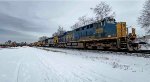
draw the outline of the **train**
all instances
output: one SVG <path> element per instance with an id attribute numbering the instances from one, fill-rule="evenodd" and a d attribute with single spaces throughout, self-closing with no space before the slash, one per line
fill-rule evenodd
<path id="1" fill-rule="evenodd" d="M 130 34 L 127 27 L 126 22 L 116 22 L 115 18 L 107 17 L 103 19 L 103 20 L 92 23 L 75 29 L 70 31 L 64 32 L 63 34 L 54 36 L 46 39 L 45 40 L 34 43 L 35 45 L 40 46 L 54 47 L 69 48 L 86 49 L 99 49 L 116 50 L 126 50 L 133 51 L 138 50 L 139 46 L 138 47 L 138 43 L 135 42 L 137 38 L 137 36 L 135 32 L 135 28 L 132 28 L 132 32 Z"/>

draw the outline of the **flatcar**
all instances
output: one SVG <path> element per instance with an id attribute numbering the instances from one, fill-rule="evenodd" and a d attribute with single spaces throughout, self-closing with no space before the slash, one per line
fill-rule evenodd
<path id="1" fill-rule="evenodd" d="M 134 43 L 135 39 L 136 41 L 136 35 L 135 30 L 133 27 L 131 33 L 128 33 L 128 30 L 126 26 L 126 22 L 116 22 L 114 18 L 109 17 L 105 17 L 102 21 L 95 22 L 91 24 L 86 25 L 79 28 L 75 29 L 71 31 L 68 31 L 63 34 L 59 36 L 55 36 L 50 38 L 52 40 L 53 40 L 49 45 L 49 46 L 58 47 L 75 48 L 93 49 L 104 49 L 121 50 L 128 50 L 132 51 L 133 50 L 137 50 L 138 48 L 138 44 Z"/>

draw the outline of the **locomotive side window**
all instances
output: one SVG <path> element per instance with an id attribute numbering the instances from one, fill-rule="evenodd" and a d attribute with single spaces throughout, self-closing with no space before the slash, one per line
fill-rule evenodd
<path id="1" fill-rule="evenodd" d="M 82 27 L 82 30 L 85 30 L 86 28 L 86 26 Z"/>
<path id="2" fill-rule="evenodd" d="M 84 30 L 84 27 L 82 27 L 82 30 Z"/>
<path id="3" fill-rule="evenodd" d="M 89 25 L 88 24 L 87 29 L 89 29 Z"/>
<path id="4" fill-rule="evenodd" d="M 91 24 L 90 27 L 91 29 L 93 26 L 93 24 Z"/>

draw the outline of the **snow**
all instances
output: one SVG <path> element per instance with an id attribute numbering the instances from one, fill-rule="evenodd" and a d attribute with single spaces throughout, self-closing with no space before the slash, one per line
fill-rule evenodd
<path id="1" fill-rule="evenodd" d="M 150 39 L 147 39 L 147 44 L 140 44 L 140 50 L 150 50 Z"/>
<path id="2" fill-rule="evenodd" d="M 140 44 L 140 49 L 138 50 L 150 50 L 150 46 L 142 44 L 141 46 Z"/>
<path id="3" fill-rule="evenodd" d="M 123 53 L 106 52 L 102 51 L 77 50 L 73 49 L 68 49 L 48 48 L 44 48 L 22 47 L 17 47 L 15 48 L 6 48 L 0 49 L 0 82 L 150 82 L 150 78 L 149 80 L 150 74 L 150 59 L 148 58 L 133 56 L 128 56 Z"/>

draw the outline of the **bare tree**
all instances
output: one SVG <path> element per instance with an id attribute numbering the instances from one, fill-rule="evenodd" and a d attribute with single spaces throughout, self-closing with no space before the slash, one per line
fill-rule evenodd
<path id="1" fill-rule="evenodd" d="M 76 23 L 70 27 L 72 28 L 70 29 L 75 29 L 79 27 L 75 24 L 78 24 Z"/>
<path id="2" fill-rule="evenodd" d="M 13 42 L 10 40 L 8 40 L 8 44 L 11 44 Z"/>
<path id="3" fill-rule="evenodd" d="M 94 18 L 89 18 L 86 16 L 81 16 L 83 17 L 79 17 L 79 19 L 78 19 L 81 24 L 80 25 L 80 26 L 84 26 L 89 24 L 95 22 Z"/>
<path id="4" fill-rule="evenodd" d="M 107 4 L 105 2 L 101 2 L 97 5 L 96 6 L 95 8 L 91 8 L 96 15 L 96 21 L 98 21 L 102 20 L 106 17 L 116 16 L 114 14 L 114 12 L 112 12 L 112 8 Z"/>
<path id="5" fill-rule="evenodd" d="M 47 36 L 41 36 L 43 37 L 39 37 L 39 41 L 42 41 L 48 38 Z"/>
<path id="6" fill-rule="evenodd" d="M 62 26 L 58 26 L 57 32 L 56 32 L 51 35 L 55 36 L 58 36 L 64 34 L 66 32 Z"/>
<path id="7" fill-rule="evenodd" d="M 76 22 L 72 27 L 71 25 L 71 29 L 75 29 L 81 27 L 92 23 L 95 22 L 94 18 L 88 18 L 88 17 L 84 15 L 85 16 L 82 16 L 78 18 L 78 22 Z"/>
<path id="8" fill-rule="evenodd" d="M 96 17 L 94 18 L 89 18 L 86 16 L 85 15 L 78 18 L 78 20 L 75 24 L 71 26 L 71 29 L 76 29 L 83 26 L 93 23 L 97 21 L 101 21 L 102 20 L 106 17 L 110 17 L 114 18 L 115 16 L 115 12 L 112 12 L 112 10 L 110 6 L 104 2 L 100 2 L 100 4 L 96 5 L 96 7 L 95 8 L 91 8 L 96 15 Z"/>
<path id="9" fill-rule="evenodd" d="M 82 26 L 86 25 L 87 21 L 87 17 L 85 15 L 78 18 L 78 19 L 81 26 Z"/>
<path id="10" fill-rule="evenodd" d="M 56 32 L 52 34 L 53 38 L 55 36 L 58 36 L 58 33 Z"/>
<path id="11" fill-rule="evenodd" d="M 95 22 L 95 19 L 93 18 L 87 18 L 86 22 L 87 20 L 87 24 L 90 24 Z"/>
<path id="12" fill-rule="evenodd" d="M 146 29 L 147 33 L 150 33 L 150 0 L 147 0 L 144 5 L 141 15 L 138 19 L 138 23 L 141 27 Z"/>
<path id="13" fill-rule="evenodd" d="M 59 27 L 57 31 L 58 35 L 61 35 L 66 32 L 62 26 L 59 26 Z"/>
<path id="14" fill-rule="evenodd" d="M 80 26 L 79 22 L 76 22 L 75 24 L 71 26 L 71 29 L 76 29 L 80 27 Z"/>

